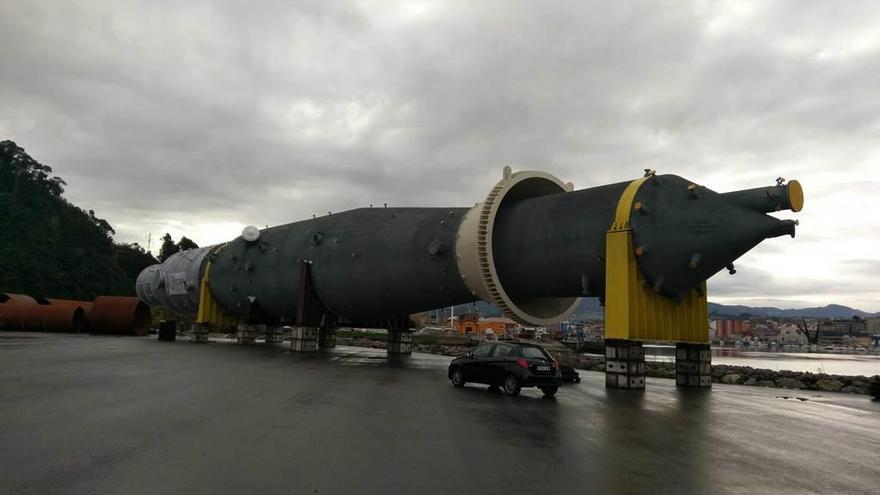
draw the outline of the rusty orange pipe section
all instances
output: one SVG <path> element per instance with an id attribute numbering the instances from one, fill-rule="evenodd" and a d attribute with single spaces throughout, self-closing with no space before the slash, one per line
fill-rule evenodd
<path id="1" fill-rule="evenodd" d="M 39 298 L 18 294 L 0 293 L 0 329 L 27 331 L 78 332 L 89 330 L 95 333 L 123 335 L 147 335 L 151 319 L 149 308 L 136 297 L 99 296 L 94 302 L 72 300 Z"/>
<path id="2" fill-rule="evenodd" d="M 54 299 L 50 298 L 45 300 L 52 306 L 70 306 L 82 308 L 84 315 L 84 326 L 83 330 L 88 330 L 91 319 L 91 314 L 93 306 L 93 303 L 88 301 L 71 300 L 61 299 Z"/>
<path id="3" fill-rule="evenodd" d="M 91 312 L 90 329 L 93 333 L 127 335 L 135 335 L 142 336 L 148 333 L 151 320 L 149 308 L 136 297 L 99 296 L 94 301 Z"/>
<path id="4" fill-rule="evenodd" d="M 13 330 L 59 332 L 80 332 L 84 329 L 85 323 L 84 309 L 77 305 L 64 305 L 16 304 L 0 304 L 0 324 L 4 329 Z"/>

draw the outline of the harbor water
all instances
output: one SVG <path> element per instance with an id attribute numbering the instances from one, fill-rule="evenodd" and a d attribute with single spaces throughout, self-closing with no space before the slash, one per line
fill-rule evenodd
<path id="1" fill-rule="evenodd" d="M 880 355 L 874 354 L 847 354 L 812 352 L 783 352 L 759 351 L 724 348 L 713 348 L 712 364 L 719 364 L 769 369 L 777 371 L 784 370 L 845 375 L 859 375 L 870 376 L 880 374 Z M 674 362 L 675 349 L 671 346 L 651 345 L 645 345 L 646 361 L 663 362 Z"/>

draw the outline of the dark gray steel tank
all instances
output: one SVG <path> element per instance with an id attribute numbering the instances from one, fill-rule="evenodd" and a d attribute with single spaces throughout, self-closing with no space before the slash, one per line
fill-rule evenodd
<path id="1" fill-rule="evenodd" d="M 639 270 L 660 293 L 669 297 L 677 297 L 695 288 L 765 239 L 785 235 L 794 237 L 796 221 L 778 219 L 763 213 L 791 208 L 789 184 L 724 194 L 720 194 L 675 175 L 652 176 L 638 190 L 635 197 L 636 211 L 630 216 Z M 495 226 L 495 261 L 501 281 L 513 296 L 554 297 L 576 294 L 605 297 L 605 233 L 613 221 L 618 201 L 629 181 L 594 188 L 519 201 L 509 206 Z"/>
<path id="2" fill-rule="evenodd" d="M 160 304 L 181 312 L 196 312 L 198 301 L 198 282 L 210 267 L 208 282 L 214 298 L 225 311 L 252 321 L 294 323 L 297 315 L 301 269 L 308 263 L 311 283 L 321 304 L 343 323 L 365 323 L 482 299 L 499 306 L 509 317 L 526 324 L 541 325 L 565 319 L 585 296 L 605 297 L 605 240 L 622 196 L 632 181 L 579 190 L 544 172 L 511 172 L 508 168 L 484 201 L 471 208 L 362 208 L 261 230 L 249 226 L 241 237 L 222 245 L 180 255 L 144 271 L 138 279 L 138 293 L 148 304 Z M 784 209 L 801 210 L 804 194 L 796 181 L 773 186 L 721 194 L 674 175 L 650 176 L 637 187 L 629 216 L 637 264 L 645 279 L 662 295 L 678 299 L 726 266 L 732 271 L 732 262 L 764 239 L 794 233 L 796 221 L 776 219 L 766 213 Z"/>
<path id="3" fill-rule="evenodd" d="M 241 314 L 255 301 L 266 314 L 283 322 L 291 322 L 296 315 L 297 283 L 302 262 L 310 262 L 312 280 L 322 303 L 336 315 L 359 321 L 377 320 L 475 300 L 458 275 L 453 247 L 465 208 L 363 208 L 262 230 L 258 239 L 250 243 L 240 237 L 223 247 L 214 257 L 209 283 L 215 298 L 234 313 Z"/>

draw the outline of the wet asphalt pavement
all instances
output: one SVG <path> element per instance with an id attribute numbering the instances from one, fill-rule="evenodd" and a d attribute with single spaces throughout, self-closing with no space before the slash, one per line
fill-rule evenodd
<path id="1" fill-rule="evenodd" d="M 544 493 L 880 493 L 880 404 L 865 396 L 719 385 L 710 391 L 676 389 L 671 380 L 649 379 L 646 392 L 606 390 L 602 373 L 581 372 L 583 383 L 564 386 L 555 399 L 543 399 L 539 391 L 527 389 L 516 399 L 476 386 L 456 390 L 447 383 L 445 357 L 420 354 L 390 363 L 382 350 L 342 347 L 321 355 L 292 355 L 282 345 L 246 347 L 228 343 L 166 343 L 150 338 L 4 333 L 0 336 L 0 493 L 292 493 L 297 494 Z"/>

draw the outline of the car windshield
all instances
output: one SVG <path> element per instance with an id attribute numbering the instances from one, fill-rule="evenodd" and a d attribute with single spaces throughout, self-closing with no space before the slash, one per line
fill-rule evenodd
<path id="1" fill-rule="evenodd" d="M 500 344 L 495 346 L 495 350 L 492 357 L 505 357 L 510 355 L 511 351 L 511 346 Z"/>
<path id="2" fill-rule="evenodd" d="M 491 345 L 480 345 L 475 348 L 472 352 L 474 357 L 484 357 L 488 356 L 490 351 L 492 347 Z"/>
<path id="3" fill-rule="evenodd" d="M 522 346 L 520 349 L 520 355 L 525 358 L 530 359 L 548 359 L 548 357 L 543 350 L 537 347 L 529 346 Z"/>

